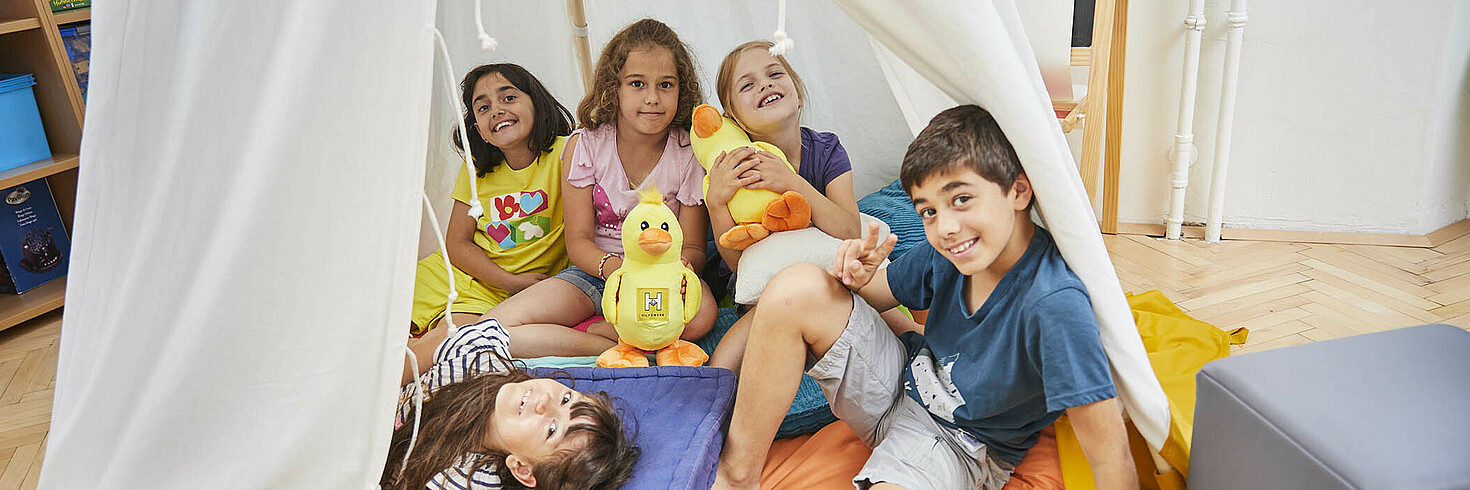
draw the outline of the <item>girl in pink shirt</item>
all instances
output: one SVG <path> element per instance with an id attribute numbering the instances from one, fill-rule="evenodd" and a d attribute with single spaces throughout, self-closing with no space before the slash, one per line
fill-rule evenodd
<path id="1" fill-rule="evenodd" d="M 494 318 L 509 329 L 513 357 L 597 355 L 616 344 L 617 335 L 609 323 L 596 322 L 584 332 L 569 328 L 600 312 L 604 279 L 623 264 L 620 234 L 623 219 L 637 202 L 637 190 L 653 186 L 664 194 L 665 201 L 676 214 L 685 239 L 680 255 L 686 266 L 704 263 L 708 216 L 701 200 L 703 169 L 691 153 L 688 131 L 693 108 L 701 103 L 702 94 L 689 50 L 666 24 L 646 18 L 624 28 L 609 41 L 596 64 L 592 88 L 578 106 L 579 129 L 569 139 L 563 156 L 565 177 L 562 194 L 566 245 L 572 265 L 560 274 L 536 284 L 489 310 L 482 318 Z M 716 315 L 716 303 L 708 285 L 686 284 L 688 294 L 703 294 L 700 310 L 681 335 L 686 341 L 700 338 L 712 328 Z"/>

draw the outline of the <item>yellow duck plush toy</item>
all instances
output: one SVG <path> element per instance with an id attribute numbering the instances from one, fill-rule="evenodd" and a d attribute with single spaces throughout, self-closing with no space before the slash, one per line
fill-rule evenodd
<path id="1" fill-rule="evenodd" d="M 603 367 L 648 366 L 644 351 L 657 351 L 656 358 L 659 365 L 700 366 L 709 358 L 697 345 L 680 339 L 686 323 L 692 320 L 699 309 L 702 295 L 698 276 L 682 264 L 679 254 L 683 243 L 682 232 L 676 217 L 657 190 L 641 191 L 640 201 L 628 214 L 623 223 L 621 238 L 625 255 L 623 265 L 608 277 L 602 301 L 605 319 L 614 325 L 619 337 L 619 343 L 598 356 L 597 365 Z M 680 294 L 682 284 L 687 284 L 687 294 Z"/>
<path id="2" fill-rule="evenodd" d="M 716 239 L 722 247 L 737 250 L 743 250 L 773 232 L 805 228 L 810 224 L 811 212 L 809 203 L 798 192 L 790 191 L 779 194 L 771 190 L 740 188 L 729 200 L 728 209 L 736 225 Z M 704 104 L 695 108 L 692 116 L 691 143 L 696 157 L 707 172 L 703 185 L 704 195 L 708 195 L 709 181 L 708 173 L 718 155 L 741 147 L 752 146 L 773 153 L 795 171 L 787 158 L 779 148 L 766 142 L 753 142 L 732 118 L 722 116 L 712 105 Z"/>

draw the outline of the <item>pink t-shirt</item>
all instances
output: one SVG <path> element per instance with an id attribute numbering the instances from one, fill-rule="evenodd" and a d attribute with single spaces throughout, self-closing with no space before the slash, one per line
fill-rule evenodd
<path id="1" fill-rule="evenodd" d="M 579 129 L 572 134 L 581 134 L 576 145 L 567 180 L 578 189 L 592 184 L 595 225 L 594 243 L 602 250 L 613 253 L 622 253 L 621 229 L 624 218 L 638 202 L 638 191 L 632 188 L 616 149 L 616 130 L 614 124 L 605 124 L 595 129 Z M 666 146 L 660 159 L 644 181 L 643 185 L 655 184 L 676 216 L 684 205 L 699 205 L 702 201 L 702 182 L 705 172 L 693 155 L 688 132 L 671 128 L 666 139 Z"/>

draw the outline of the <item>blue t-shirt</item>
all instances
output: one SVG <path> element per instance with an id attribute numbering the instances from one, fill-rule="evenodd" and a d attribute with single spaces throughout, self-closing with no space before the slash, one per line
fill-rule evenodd
<path id="1" fill-rule="evenodd" d="M 1087 292 L 1078 277 L 1068 268 L 1048 232 L 1038 227 L 1023 256 L 1003 277 L 981 307 L 971 316 L 962 296 L 966 279 L 947 258 L 925 241 L 889 265 L 886 276 L 895 299 L 911 309 L 929 309 L 924 335 L 909 332 L 902 336 L 909 358 L 903 374 L 906 394 L 926 407 L 943 426 L 959 429 L 988 446 L 993 453 L 1010 464 L 1018 464 L 1042 428 L 1052 424 L 1065 409 L 1111 398 L 1116 395 Z"/>

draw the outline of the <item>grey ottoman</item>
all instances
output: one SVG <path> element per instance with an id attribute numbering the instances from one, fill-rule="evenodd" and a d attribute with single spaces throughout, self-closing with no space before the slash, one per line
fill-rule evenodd
<path id="1" fill-rule="evenodd" d="M 1448 325 L 1426 325 L 1226 358 L 1207 364 L 1199 373 L 1188 486 L 1192 490 L 1225 489 L 1470 489 L 1470 332 Z"/>

